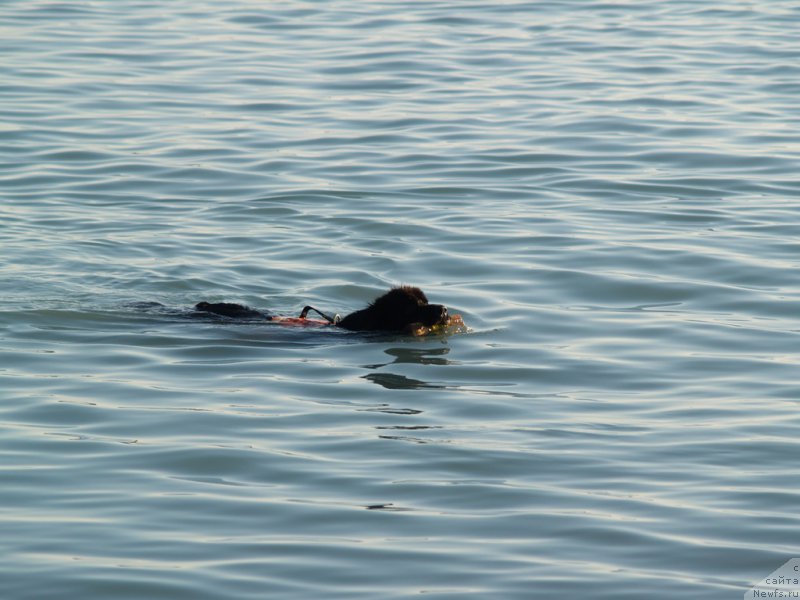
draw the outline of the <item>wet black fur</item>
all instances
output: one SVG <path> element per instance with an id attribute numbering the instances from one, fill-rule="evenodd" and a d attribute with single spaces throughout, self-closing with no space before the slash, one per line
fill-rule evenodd
<path id="1" fill-rule="evenodd" d="M 446 323 L 448 315 L 446 307 L 438 304 L 429 304 L 427 297 L 419 288 L 411 286 L 400 286 L 391 289 L 363 309 L 354 312 L 346 316 L 338 322 L 338 326 L 353 331 L 413 332 L 419 326 L 430 327 L 434 325 Z M 237 304 L 201 302 L 195 306 L 196 311 L 234 318 L 261 319 L 270 319 L 269 315 L 249 307 Z"/>
<path id="2" fill-rule="evenodd" d="M 403 286 L 392 289 L 361 310 L 349 314 L 339 322 L 339 326 L 349 330 L 362 331 L 391 331 L 396 332 L 409 331 L 420 324 L 429 327 L 447 321 L 447 309 L 443 305 L 429 304 L 426 296 L 418 287 Z"/>
<path id="3" fill-rule="evenodd" d="M 250 307 L 233 303 L 216 303 L 200 302 L 194 307 L 198 311 L 211 313 L 222 316 L 233 318 L 256 319 L 263 318 L 270 319 L 269 315 Z"/>

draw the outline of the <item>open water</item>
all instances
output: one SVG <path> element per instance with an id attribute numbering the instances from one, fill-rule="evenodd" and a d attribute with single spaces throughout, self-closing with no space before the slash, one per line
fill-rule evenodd
<path id="1" fill-rule="evenodd" d="M 800 5 L 797 1 L 613 0 L 517 2 L 108 0 L 84 1 L 4 0 L 0 8 L 0 591 L 3 600 L 98 599 L 336 599 L 741 598 L 748 588 L 800 552 Z M 344 315 L 399 282 L 415 284 L 465 318 L 470 333 L 423 339 L 192 321 L 173 315 L 200 300 L 237 301 L 288 315 L 309 304 Z M 170 310 L 144 310 L 153 301 Z"/>

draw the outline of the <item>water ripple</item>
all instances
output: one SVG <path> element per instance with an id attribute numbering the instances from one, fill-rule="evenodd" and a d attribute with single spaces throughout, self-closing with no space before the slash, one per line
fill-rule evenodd
<path id="1" fill-rule="evenodd" d="M 0 281 L 0 377 L 2 388 L 0 543 L 4 598 L 164 598 L 386 598 L 675 597 L 735 597 L 800 551 L 797 542 L 796 417 L 800 285 L 798 253 L 797 10 L 791 3 L 551 1 L 453 5 L 436 1 L 345 3 L 98 2 L 5 2 L 1 40 Z M 464 317 L 471 333 L 423 340 L 185 320 L 186 310 L 200 299 L 236 301 L 290 315 L 309 303 L 344 315 L 398 282 L 414 283 Z"/>

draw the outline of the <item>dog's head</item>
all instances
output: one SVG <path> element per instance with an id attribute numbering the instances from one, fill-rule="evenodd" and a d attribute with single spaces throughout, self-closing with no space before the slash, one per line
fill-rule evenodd
<path id="1" fill-rule="evenodd" d="M 418 287 L 402 286 L 394 288 L 374 301 L 371 307 L 380 314 L 386 316 L 393 325 L 390 329 L 395 330 L 402 330 L 410 325 L 419 324 L 429 327 L 447 322 L 447 307 L 437 304 L 429 304 L 427 297 Z"/>
<path id="2" fill-rule="evenodd" d="M 378 298 L 366 308 L 346 316 L 339 324 L 343 327 L 355 330 L 411 331 L 421 325 L 427 327 L 447 323 L 448 315 L 446 306 L 435 304 L 429 304 L 426 296 L 419 288 L 410 286 L 401 286 L 392 289 Z"/>

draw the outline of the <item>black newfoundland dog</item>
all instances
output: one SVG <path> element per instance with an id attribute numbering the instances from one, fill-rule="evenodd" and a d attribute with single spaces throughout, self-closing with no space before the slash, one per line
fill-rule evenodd
<path id="1" fill-rule="evenodd" d="M 446 306 L 429 303 L 423 291 L 414 286 L 400 286 L 391 289 L 364 308 L 349 314 L 342 318 L 330 317 L 310 306 L 305 307 L 298 319 L 273 316 L 246 306 L 232 303 L 215 303 L 201 302 L 194 307 L 196 311 L 218 315 L 231 318 L 262 319 L 293 324 L 306 318 L 309 311 L 318 312 L 329 324 L 353 331 L 378 332 L 399 332 L 420 335 L 430 332 L 431 328 L 439 326 L 447 326 L 450 320 Z"/>

